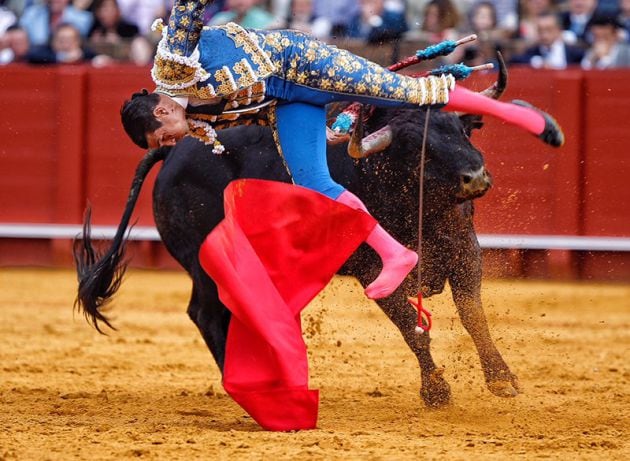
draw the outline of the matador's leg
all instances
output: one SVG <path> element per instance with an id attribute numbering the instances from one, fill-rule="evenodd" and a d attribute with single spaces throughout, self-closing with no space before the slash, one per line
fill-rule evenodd
<path id="1" fill-rule="evenodd" d="M 357 101 L 379 106 L 416 107 L 420 105 L 437 105 L 447 110 L 494 116 L 540 137 L 544 142 L 556 146 L 563 145 L 564 137 L 558 124 L 547 114 L 525 103 L 519 102 L 512 104 L 494 100 L 459 86 L 455 89 L 455 81 L 451 75 L 416 78 L 398 74 L 342 49 L 327 45 L 299 32 L 289 31 L 257 32 L 262 47 L 270 56 L 277 69 L 273 76 L 268 79 L 267 94 L 284 99 L 322 105 L 337 101 Z"/>
<path id="2" fill-rule="evenodd" d="M 412 107 L 429 104 L 445 104 L 448 100 L 449 91 L 455 87 L 455 79 L 449 75 L 420 78 L 412 78 L 389 71 L 383 67 L 349 52 L 318 41 L 303 33 L 295 31 L 257 31 L 260 45 L 269 56 L 276 69 L 272 76 L 267 79 L 267 95 L 290 101 L 299 101 L 321 106 L 338 101 L 357 101 L 381 106 Z"/>

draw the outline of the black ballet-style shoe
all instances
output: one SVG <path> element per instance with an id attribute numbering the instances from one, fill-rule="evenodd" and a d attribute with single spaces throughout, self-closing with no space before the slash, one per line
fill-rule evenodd
<path id="1" fill-rule="evenodd" d="M 561 147 L 565 141 L 565 136 L 559 124 L 552 116 L 529 103 L 522 100 L 513 100 L 512 103 L 517 105 L 535 110 L 543 116 L 545 120 L 545 126 L 543 132 L 537 136 L 544 142 L 554 147 Z"/>

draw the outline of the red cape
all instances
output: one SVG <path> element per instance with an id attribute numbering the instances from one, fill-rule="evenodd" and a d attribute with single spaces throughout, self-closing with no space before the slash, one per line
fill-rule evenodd
<path id="1" fill-rule="evenodd" d="M 225 218 L 208 236 L 200 248 L 200 264 L 218 286 L 219 297 L 232 314 L 228 332 L 223 380 L 226 391 L 265 429 L 281 431 L 316 428 L 319 391 L 308 389 L 308 367 L 306 349 L 301 330 L 300 312 L 327 284 L 347 259 L 368 236 L 376 224 L 375 220 L 365 212 L 352 209 L 312 190 L 279 182 L 246 179 L 232 182 L 224 192 Z"/>

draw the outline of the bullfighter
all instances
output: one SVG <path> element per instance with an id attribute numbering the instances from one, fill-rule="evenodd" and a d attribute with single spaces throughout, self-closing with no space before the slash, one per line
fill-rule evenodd
<path id="1" fill-rule="evenodd" d="M 151 73 L 157 89 L 151 94 L 145 90 L 134 94 L 121 108 L 121 117 L 125 130 L 134 143 L 145 149 L 174 145 L 187 134 L 215 147 L 213 151 L 219 155 L 224 149 L 217 139 L 215 130 L 242 124 L 267 124 L 272 127 L 278 148 L 295 184 L 312 189 L 352 208 L 367 211 L 360 199 L 331 179 L 326 161 L 326 104 L 338 101 L 357 101 L 380 106 L 402 107 L 435 106 L 446 110 L 496 116 L 537 136 L 546 143 L 559 148 L 565 140 L 562 130 L 551 116 L 531 106 L 503 103 L 457 86 L 452 74 L 415 78 L 397 74 L 347 51 L 322 43 L 301 32 L 285 30 L 270 31 L 246 30 L 234 23 L 215 27 L 204 27 L 202 19 L 208 0 L 176 0 L 167 27 L 159 23 L 154 24 L 162 34 Z M 389 296 L 417 263 L 417 254 L 400 244 L 380 226 L 376 226 L 365 241 L 379 254 L 383 264 L 382 272 L 364 291 L 372 300 Z"/>

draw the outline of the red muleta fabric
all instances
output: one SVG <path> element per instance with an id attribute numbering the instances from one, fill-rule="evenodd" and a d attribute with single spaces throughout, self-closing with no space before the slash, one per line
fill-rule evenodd
<path id="1" fill-rule="evenodd" d="M 318 390 L 309 390 L 306 346 L 302 337 L 300 312 L 327 284 L 340 267 L 372 231 L 377 222 L 365 212 L 352 209 L 314 191 L 285 183 L 244 178 L 230 183 L 224 193 L 225 218 L 208 236 L 200 248 L 200 264 L 217 285 L 220 299 L 232 313 L 227 339 L 223 384 L 230 396 L 240 405 L 266 430 L 282 431 L 316 428 L 319 397 Z"/>

